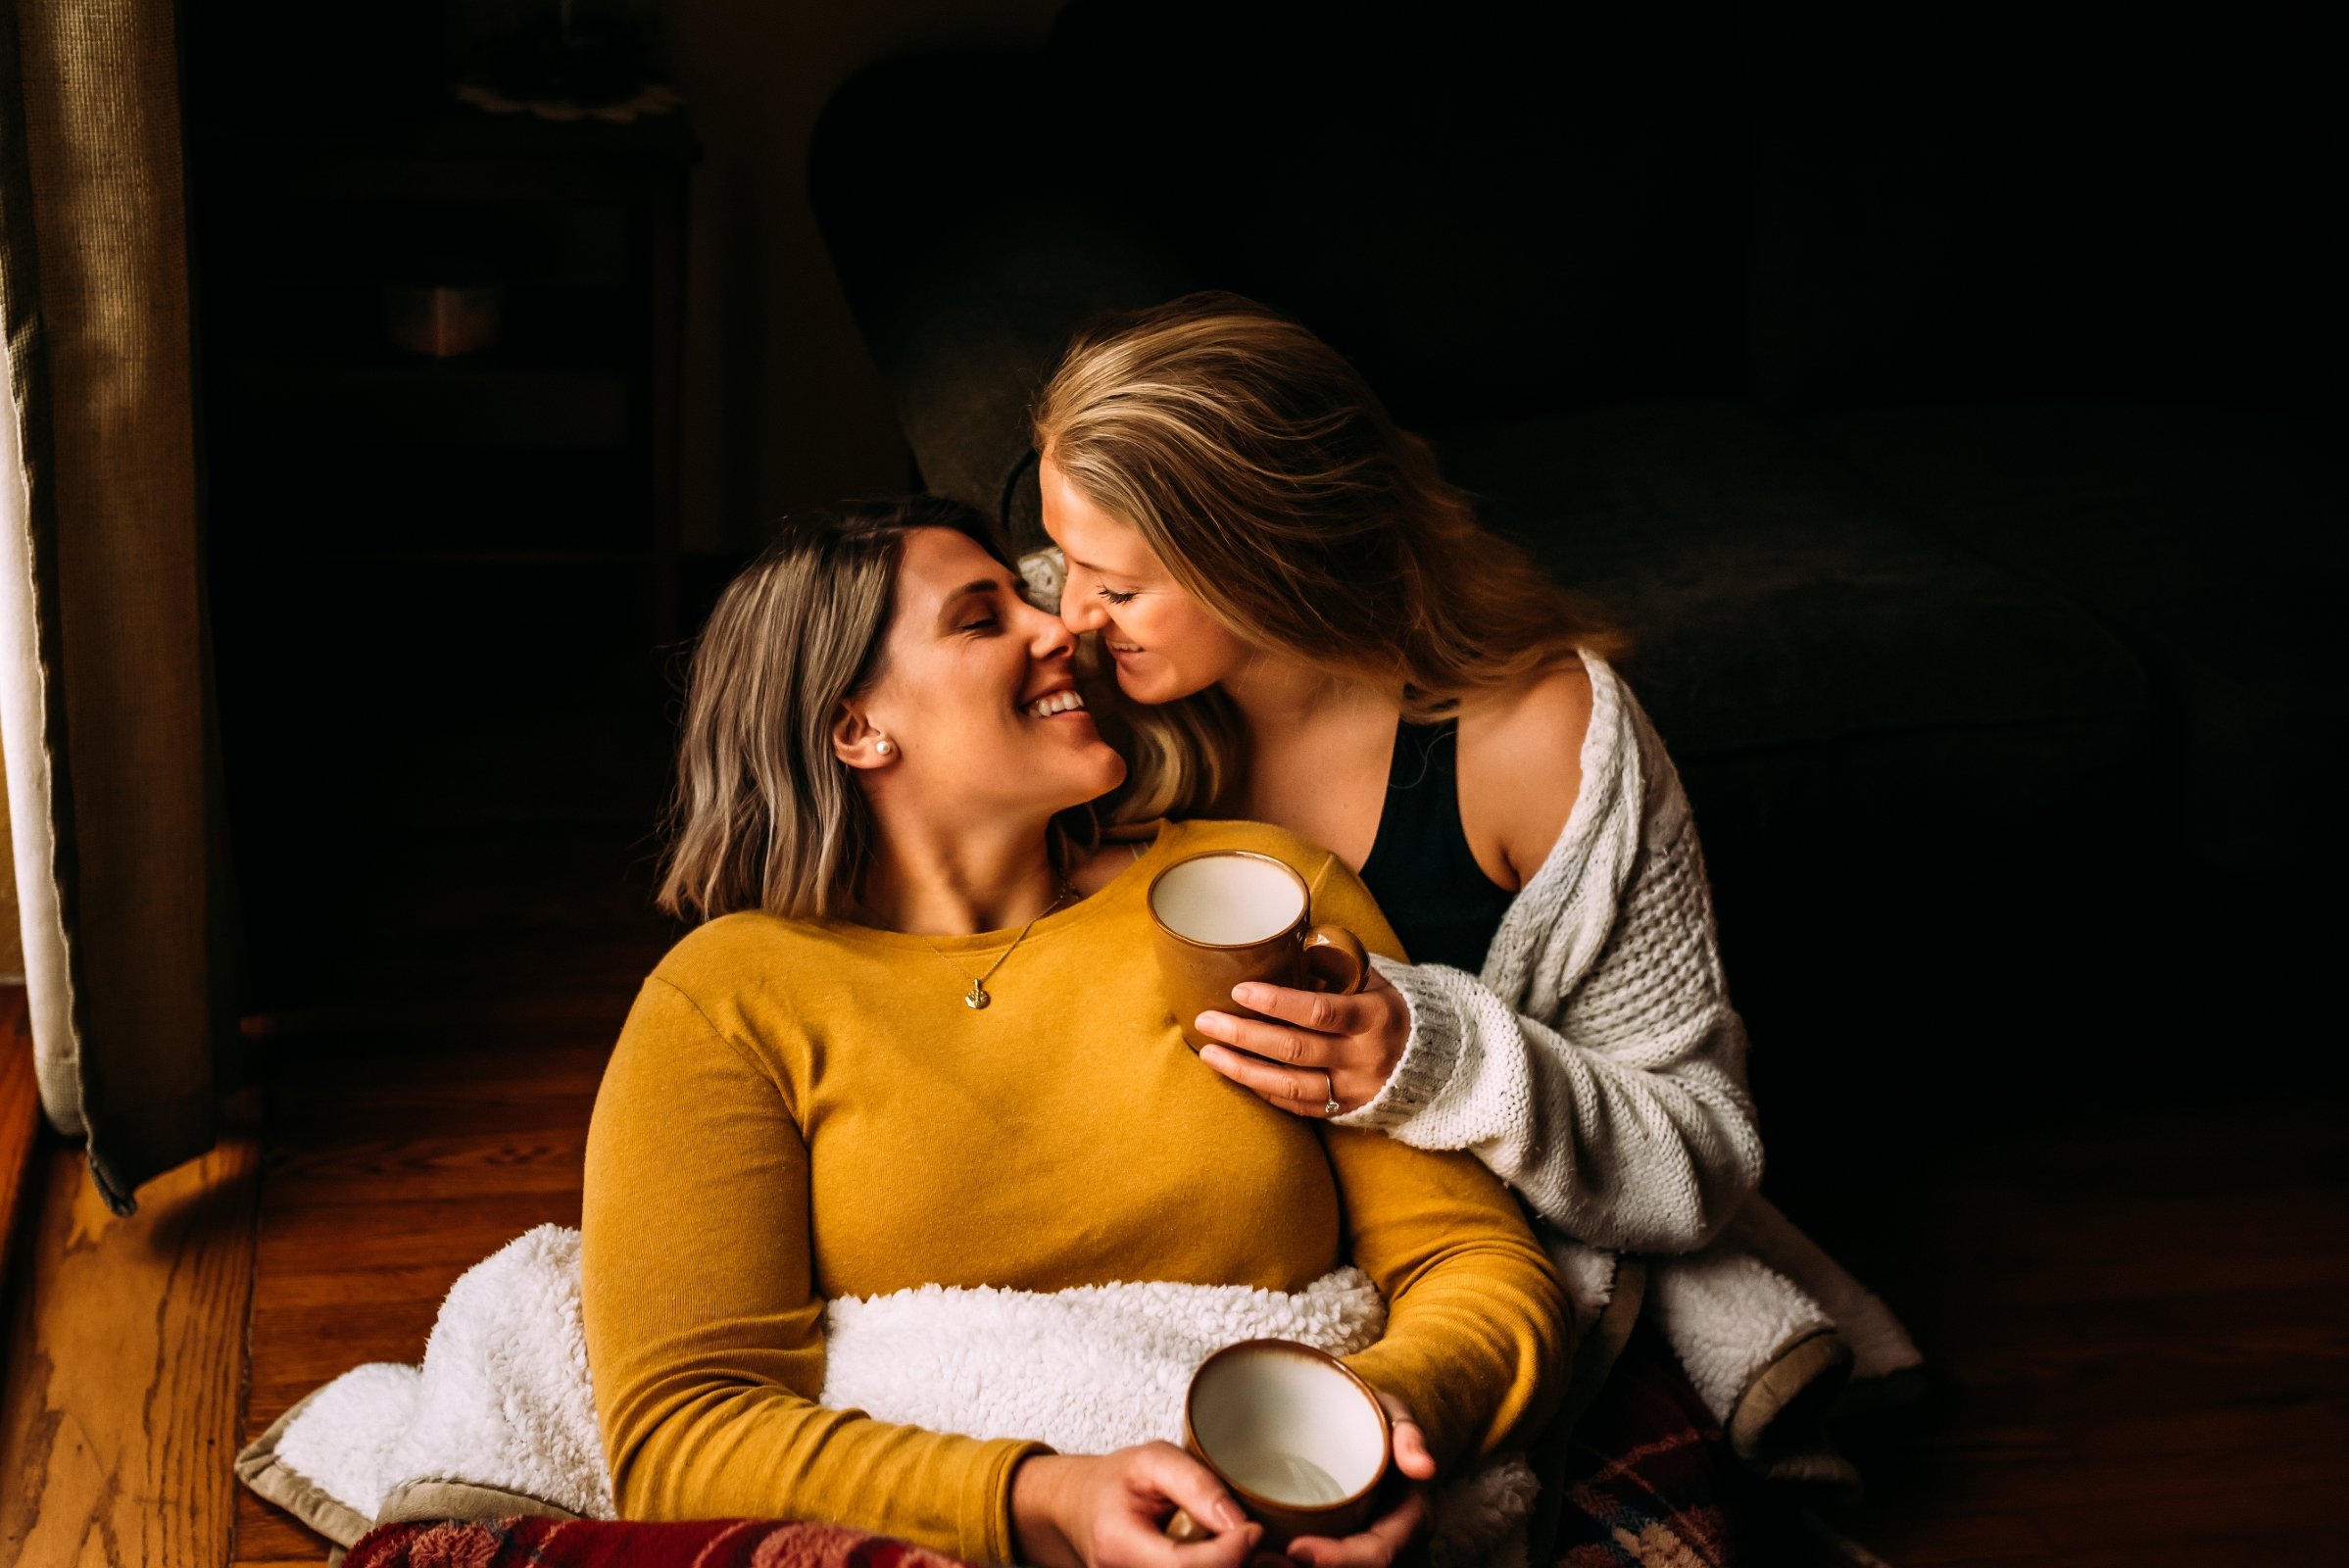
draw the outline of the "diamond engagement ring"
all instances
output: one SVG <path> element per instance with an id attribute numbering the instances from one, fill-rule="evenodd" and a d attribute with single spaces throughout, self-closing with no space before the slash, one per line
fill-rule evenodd
<path id="1" fill-rule="evenodd" d="M 1328 1071 L 1324 1068 L 1325 1090 L 1326 1097 L 1323 1111 L 1324 1117 L 1334 1117 L 1340 1113 L 1340 1102 L 1335 1094 L 1334 1081 Z"/>

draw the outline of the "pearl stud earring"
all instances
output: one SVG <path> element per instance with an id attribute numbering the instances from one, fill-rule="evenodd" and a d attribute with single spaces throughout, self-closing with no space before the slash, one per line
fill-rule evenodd
<path id="1" fill-rule="evenodd" d="M 892 755 L 895 750 L 894 742 L 886 738 L 878 740 L 875 749 L 878 755 L 885 757 Z"/>

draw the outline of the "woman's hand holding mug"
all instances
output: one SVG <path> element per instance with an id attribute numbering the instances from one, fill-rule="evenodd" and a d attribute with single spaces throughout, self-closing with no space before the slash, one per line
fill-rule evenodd
<path id="1" fill-rule="evenodd" d="M 1249 1522 L 1213 1472 L 1180 1446 L 1158 1441 L 1099 1456 L 1042 1455 L 1022 1460 L 1013 1474 L 1011 1510 L 1016 1560 L 1033 1568 L 1248 1568 L 1263 1535 L 1262 1526 Z M 1191 1544 L 1176 1544 L 1163 1533 L 1165 1521 L 1179 1509 L 1197 1519 L 1213 1522 L 1217 1533 Z"/>
<path id="2" fill-rule="evenodd" d="M 1216 1350 L 1195 1372 L 1185 1399 L 1185 1450 L 1206 1467 L 1263 1533 L 1254 1568 L 1391 1568 L 1412 1551 L 1431 1517 L 1425 1488 L 1437 1470 L 1423 1433 L 1402 1401 L 1371 1385 L 1330 1353 L 1296 1342 L 1254 1339 Z M 1169 1520 L 1167 1533 L 1179 1541 L 1200 1541 L 1207 1535 L 1188 1509 Z"/>
<path id="3" fill-rule="evenodd" d="M 1359 992 L 1348 995 L 1250 982 L 1234 987 L 1233 1001 L 1267 1017 L 1268 1022 L 1210 1009 L 1194 1020 L 1197 1032 L 1217 1043 L 1200 1051 L 1200 1060 L 1277 1107 L 1299 1115 L 1324 1117 L 1329 1100 L 1336 1100 L 1340 1114 L 1359 1108 L 1378 1096 L 1403 1054 L 1410 1024 L 1409 1006 L 1400 994 L 1373 968 Z"/>
<path id="4" fill-rule="evenodd" d="M 1431 1517 L 1428 1487 L 1438 1469 L 1423 1433 L 1402 1401 L 1381 1390 L 1376 1395 L 1392 1423 L 1394 1467 L 1406 1483 L 1395 1505 L 1356 1534 L 1340 1539 L 1304 1536 L 1294 1539 L 1287 1549 L 1288 1560 L 1311 1568 L 1391 1568 L 1420 1544 Z"/>

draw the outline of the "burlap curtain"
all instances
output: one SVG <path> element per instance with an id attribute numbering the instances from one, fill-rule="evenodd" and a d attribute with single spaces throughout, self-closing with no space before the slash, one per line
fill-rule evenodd
<path id="1" fill-rule="evenodd" d="M 86 1135 L 90 1172 L 111 1207 L 127 1213 L 136 1185 L 213 1145 L 230 1030 L 223 960 L 225 873 L 198 521 L 188 285 L 174 14 L 167 0 L 0 0 L 0 303 L 14 417 L 0 427 L 0 749 L 5 758 L 26 975 L 43 1106 L 60 1131 Z"/>

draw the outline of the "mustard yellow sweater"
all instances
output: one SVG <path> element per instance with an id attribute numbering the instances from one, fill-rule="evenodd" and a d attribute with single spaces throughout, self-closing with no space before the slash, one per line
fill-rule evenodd
<path id="1" fill-rule="evenodd" d="M 587 1143 L 583 1233 L 584 1330 L 619 1514 L 629 1518 L 796 1516 L 855 1524 L 985 1563 L 1012 1559 L 1009 1492 L 1013 1468 L 1041 1446 L 932 1433 L 814 1404 L 824 1379 L 823 1301 L 936 1284 L 1047 1292 L 1119 1281 L 1169 1281 L 1294 1291 L 1350 1259 L 1391 1303 L 1388 1335 L 1349 1363 L 1413 1408 L 1441 1463 L 1493 1448 L 1546 1416 L 1564 1388 L 1570 1336 L 1562 1291 L 1506 1190 L 1469 1155 L 1418 1152 L 1375 1132 L 1348 1132 L 1274 1110 L 1199 1063 L 1182 1044 L 1159 992 L 1143 895 L 1150 876 L 1181 854 L 1220 847 L 1261 850 L 1288 859 L 1312 885 L 1314 919 L 1347 924 L 1376 952 L 1399 951 L 1369 896 L 1342 862 L 1287 833 L 1253 823 L 1163 824 L 1146 851 L 1099 893 L 1039 922 L 990 982 L 994 1005 L 972 1011 L 961 993 L 1014 933 L 936 939 L 946 962 L 918 936 L 743 912 L 707 923 L 676 946 L 644 986 L 605 1074 Z"/>

